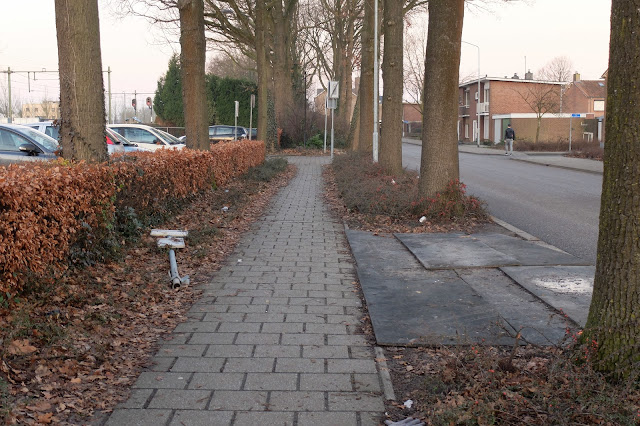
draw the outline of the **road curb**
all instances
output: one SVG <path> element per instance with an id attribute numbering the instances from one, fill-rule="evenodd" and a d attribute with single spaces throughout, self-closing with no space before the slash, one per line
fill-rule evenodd
<path id="1" fill-rule="evenodd" d="M 388 366 L 386 362 L 386 358 L 383 350 L 380 346 L 375 346 L 376 361 L 378 365 L 378 369 L 380 377 L 382 382 L 383 392 L 386 400 L 394 400 L 396 399 L 390 375 Z"/>
<path id="2" fill-rule="evenodd" d="M 522 230 L 504 221 L 493 216 L 490 216 L 491 220 L 498 225 L 519 236 L 519 237 L 543 247 L 566 254 L 570 254 L 563 250 L 541 240 L 537 237 Z"/>
<path id="3" fill-rule="evenodd" d="M 559 168 L 568 170 L 577 171 L 593 174 L 602 175 L 603 172 L 576 167 L 559 165 L 546 163 L 538 161 L 534 161 L 520 158 L 512 158 L 510 159 L 517 161 L 544 166 L 551 167 Z"/>

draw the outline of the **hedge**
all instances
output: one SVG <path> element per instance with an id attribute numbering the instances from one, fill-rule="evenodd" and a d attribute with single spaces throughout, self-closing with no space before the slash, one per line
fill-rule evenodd
<path id="1" fill-rule="evenodd" d="M 118 234 L 133 220 L 141 224 L 149 224 L 177 205 L 208 189 L 223 186 L 231 179 L 262 163 L 265 157 L 265 144 L 259 140 L 212 144 L 210 152 L 187 150 L 160 150 L 153 153 L 137 152 L 101 164 L 69 163 L 65 161 L 33 163 L 0 167 L 0 291 L 4 294 L 16 294 L 23 288 L 28 277 L 57 276 L 74 263 L 100 258 L 102 252 L 123 239 Z"/>

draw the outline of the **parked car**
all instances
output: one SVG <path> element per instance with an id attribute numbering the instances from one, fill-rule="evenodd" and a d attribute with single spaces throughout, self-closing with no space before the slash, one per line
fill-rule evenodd
<path id="1" fill-rule="evenodd" d="M 59 141 L 59 124 L 57 120 L 50 121 L 45 121 L 26 124 L 25 125 L 41 132 L 49 136 L 58 141 Z"/>
<path id="2" fill-rule="evenodd" d="M 0 164 L 4 165 L 14 163 L 26 161 L 39 161 L 55 159 L 60 148 L 57 140 L 30 127 L 13 124 L 0 124 Z"/>
<path id="3" fill-rule="evenodd" d="M 142 151 L 151 151 L 146 149 L 142 148 L 126 139 L 125 137 L 116 132 L 107 126 L 106 131 L 106 138 L 108 149 L 110 146 L 114 146 L 114 142 L 122 146 L 125 153 L 129 152 Z"/>
<path id="4" fill-rule="evenodd" d="M 131 142 L 146 150 L 154 151 L 158 149 L 166 148 L 181 149 L 185 147 L 177 138 L 161 130 L 146 125 L 138 124 L 113 124 L 108 127 L 121 135 Z"/>
<path id="5" fill-rule="evenodd" d="M 252 140 L 256 140 L 257 138 L 257 128 L 251 128 L 250 131 L 250 139 Z"/>
<path id="6" fill-rule="evenodd" d="M 218 125 L 214 125 L 209 127 L 209 138 L 211 142 L 227 141 L 238 140 L 247 138 L 247 129 L 243 127 L 239 126 Z"/>

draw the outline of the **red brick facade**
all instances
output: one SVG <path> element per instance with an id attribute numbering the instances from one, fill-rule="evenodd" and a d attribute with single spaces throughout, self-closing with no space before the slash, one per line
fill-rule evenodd
<path id="1" fill-rule="evenodd" d="M 503 138 L 507 124 L 511 123 L 516 131 L 517 139 L 535 140 L 537 125 L 536 111 L 525 100 L 528 93 L 549 91 L 555 94 L 557 100 L 553 111 L 545 112 L 542 116 L 539 141 L 555 141 L 569 138 L 569 121 L 573 128 L 573 139 L 593 137 L 596 141 L 598 136 L 603 137 L 598 127 L 598 118 L 604 115 L 604 95 L 607 91 L 601 81 L 577 81 L 570 84 L 565 83 L 503 78 L 480 78 L 479 104 L 475 97 L 479 86 L 477 80 L 461 84 L 459 88 L 459 104 L 458 129 L 460 141 L 473 142 L 477 140 L 474 129 L 479 118 L 480 141 L 499 143 Z M 584 116 L 570 119 L 571 113 L 578 113 Z M 478 104 L 480 111 L 479 117 L 477 112 Z"/>

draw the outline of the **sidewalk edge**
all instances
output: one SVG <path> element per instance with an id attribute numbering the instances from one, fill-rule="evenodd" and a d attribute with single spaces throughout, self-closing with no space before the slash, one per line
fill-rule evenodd
<path id="1" fill-rule="evenodd" d="M 563 250 L 541 240 L 537 237 L 526 232 L 494 216 L 490 216 L 491 220 L 498 225 L 517 235 L 521 238 L 546 248 L 548 248 L 562 253 L 569 254 Z"/>

